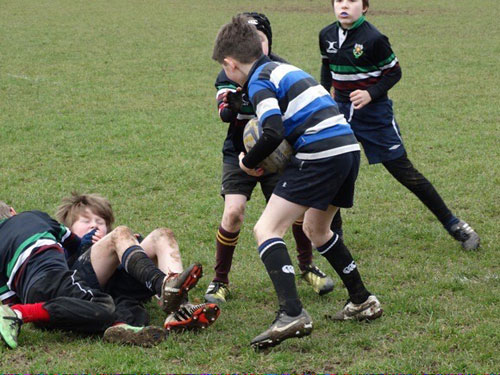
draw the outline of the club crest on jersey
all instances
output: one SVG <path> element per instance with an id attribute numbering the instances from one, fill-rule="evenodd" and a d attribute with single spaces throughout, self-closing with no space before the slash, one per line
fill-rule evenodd
<path id="1" fill-rule="evenodd" d="M 353 54 L 355 58 L 359 58 L 363 53 L 364 52 L 363 48 L 364 48 L 362 44 L 360 44 L 356 43 L 353 49 Z"/>

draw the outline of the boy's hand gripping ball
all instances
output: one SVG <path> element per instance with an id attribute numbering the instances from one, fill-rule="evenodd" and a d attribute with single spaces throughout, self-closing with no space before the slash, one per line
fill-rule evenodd
<path id="1" fill-rule="evenodd" d="M 258 166 L 262 168 L 267 172 L 274 173 L 281 173 L 289 161 L 293 151 L 289 143 L 284 139 L 279 146 L 265 159 Z M 247 152 L 254 146 L 262 134 L 262 129 L 257 118 L 252 118 L 246 125 L 243 134 L 243 140 L 245 148 Z"/>

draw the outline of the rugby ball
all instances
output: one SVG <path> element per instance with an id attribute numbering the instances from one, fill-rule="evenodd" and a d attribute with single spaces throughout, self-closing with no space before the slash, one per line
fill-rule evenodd
<path id="1" fill-rule="evenodd" d="M 265 159 L 258 166 L 262 168 L 267 172 L 274 173 L 281 173 L 289 161 L 293 151 L 287 140 L 283 140 L 281 144 Z M 252 118 L 246 125 L 243 134 L 243 142 L 247 152 L 253 148 L 262 134 L 262 129 L 257 118 Z"/>

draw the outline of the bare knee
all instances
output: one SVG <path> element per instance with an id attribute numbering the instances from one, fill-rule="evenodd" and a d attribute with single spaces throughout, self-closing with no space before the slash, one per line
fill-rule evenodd
<path id="1" fill-rule="evenodd" d="M 154 230 L 151 234 L 154 240 L 157 241 L 164 239 L 168 239 L 170 241 L 177 241 L 173 232 L 170 228 L 162 227 Z"/>
<path id="2" fill-rule="evenodd" d="M 314 246 L 319 246 L 325 242 L 325 237 L 327 240 L 329 236 L 330 238 L 330 230 L 329 228 L 325 231 L 321 229 L 317 228 L 310 224 L 304 223 L 303 226 L 303 230 L 306 235 Z"/>
<path id="3" fill-rule="evenodd" d="M 266 230 L 258 220 L 253 229 L 253 233 L 256 240 L 258 244 L 259 244 L 268 239 L 269 235 L 269 231 Z"/>
<path id="4" fill-rule="evenodd" d="M 223 227 L 227 230 L 232 232 L 240 229 L 242 224 L 244 220 L 244 216 L 245 206 L 243 205 L 229 205 L 224 211 L 222 223 Z"/>
<path id="5" fill-rule="evenodd" d="M 121 225 L 117 227 L 111 232 L 112 236 L 118 239 L 125 239 L 129 237 L 133 237 L 133 233 L 132 232 L 127 226 Z"/>
<path id="6" fill-rule="evenodd" d="M 134 236 L 132 231 L 126 226 L 121 225 L 121 226 L 116 227 L 110 234 L 110 239 L 113 248 L 116 248 L 118 244 L 124 242 L 122 241 L 127 241 L 131 240 L 135 242 L 136 242 L 136 240 Z"/>
<path id="7" fill-rule="evenodd" d="M 155 253 L 160 249 L 167 248 L 174 249 L 178 249 L 178 245 L 175 236 L 173 232 L 170 228 L 162 227 L 154 230 L 150 235 L 155 247 Z"/>

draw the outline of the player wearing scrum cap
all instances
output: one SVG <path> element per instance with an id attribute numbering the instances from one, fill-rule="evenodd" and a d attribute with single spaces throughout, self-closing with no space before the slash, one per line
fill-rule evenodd
<path id="1" fill-rule="evenodd" d="M 217 92 L 216 98 L 220 117 L 222 121 L 229 124 L 227 135 L 223 147 L 223 159 L 221 195 L 224 199 L 224 210 L 221 222 L 216 235 L 216 252 L 215 277 L 208 287 L 205 297 L 206 302 L 219 303 L 225 303 L 229 293 L 229 275 L 235 248 L 237 244 L 241 227 L 243 223 L 246 204 L 250 200 L 253 189 L 259 182 L 266 201 L 268 201 L 279 178 L 277 174 L 267 173 L 260 177 L 249 176 L 239 168 L 238 154 L 245 151 L 243 143 L 243 134 L 244 128 L 249 119 L 255 117 L 255 113 L 244 92 L 236 82 L 230 80 L 222 69 L 216 80 L 215 85 Z M 312 262 L 312 250 L 311 243 L 302 230 L 302 221 L 296 221 L 293 226 L 293 232 L 297 247 L 299 267 L 303 277 L 314 289 L 318 294 L 323 295 L 333 290 L 333 281 L 316 266 Z M 272 52 L 272 29 L 268 18 L 264 14 L 253 12 L 242 14 L 248 18 L 248 23 L 256 27 L 261 40 L 263 53 L 268 56 L 272 61 L 285 62 L 282 58 Z"/>

